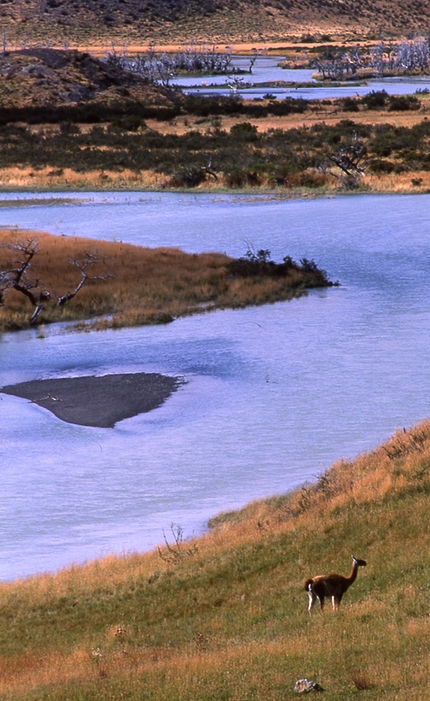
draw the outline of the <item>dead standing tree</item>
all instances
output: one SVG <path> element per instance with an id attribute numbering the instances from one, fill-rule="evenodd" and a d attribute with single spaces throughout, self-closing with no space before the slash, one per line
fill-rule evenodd
<path id="1" fill-rule="evenodd" d="M 13 244 L 8 243 L 0 247 L 12 252 L 16 256 L 12 262 L 6 264 L 0 272 L 0 305 L 4 304 L 5 291 L 11 289 L 27 297 L 33 308 L 33 312 L 30 318 L 30 324 L 34 325 L 42 312 L 47 301 L 56 299 L 55 306 L 62 307 L 75 297 L 88 280 L 103 280 L 111 276 L 110 274 L 91 275 L 89 269 L 95 266 L 106 265 L 106 260 L 96 251 L 85 251 L 81 256 L 70 259 L 69 263 L 77 267 L 81 275 L 79 282 L 72 291 L 62 295 L 51 293 L 38 278 L 30 276 L 30 270 L 35 257 L 41 250 L 37 240 L 31 238 Z"/>
<path id="2" fill-rule="evenodd" d="M 1 289 L 0 296 L 2 305 L 4 301 L 4 294 L 7 289 L 12 289 L 24 295 L 28 298 L 34 309 L 30 320 L 30 324 L 34 324 L 39 316 L 44 307 L 45 302 L 50 299 L 50 292 L 41 284 L 37 278 L 30 278 L 29 271 L 34 257 L 40 250 L 38 243 L 35 239 L 29 239 L 26 241 L 21 241 L 16 244 L 7 244 L 3 247 L 17 254 L 17 256 L 6 270 L 1 271 L 0 278 Z"/>
<path id="3" fill-rule="evenodd" d="M 364 160 L 367 154 L 367 148 L 365 142 L 357 136 L 354 131 L 353 138 L 340 148 L 336 154 L 327 154 L 328 160 L 339 168 L 342 174 L 346 175 L 347 178 L 355 180 L 359 176 L 363 176 L 365 173 Z"/>

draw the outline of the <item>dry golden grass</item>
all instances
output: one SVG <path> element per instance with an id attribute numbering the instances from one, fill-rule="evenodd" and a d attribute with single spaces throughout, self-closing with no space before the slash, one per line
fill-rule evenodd
<path id="1" fill-rule="evenodd" d="M 167 177 L 150 171 L 143 171 L 137 172 L 126 169 L 120 172 L 116 170 L 101 170 L 84 172 L 78 172 L 70 168 L 58 170 L 46 167 L 35 170 L 30 167 L 17 167 L 0 168 L 0 188 L 7 190 L 22 189 L 35 189 L 46 191 L 70 190 L 77 191 L 122 189 L 133 190 L 157 190 L 164 187 L 167 181 Z"/>
<path id="2" fill-rule="evenodd" d="M 321 279 L 314 273 L 293 266 L 286 276 L 268 276 L 238 277 L 230 273 L 226 266 L 233 260 L 224 254 L 216 253 L 189 254 L 174 248 L 144 248 L 127 244 L 12 230 L 0 232 L 0 265 L 6 270 L 12 269 L 20 258 L 19 253 L 10 249 L 10 245 L 16 246 L 30 239 L 37 244 L 38 252 L 33 259 L 28 276 L 30 280 L 37 280 L 36 291 L 48 290 L 51 296 L 40 318 L 40 322 L 83 320 L 102 316 L 92 326 L 99 329 L 153 323 L 166 323 L 180 316 L 208 311 L 212 309 L 260 304 L 289 299 L 302 293 L 305 286 L 321 285 Z M 12 329 L 27 327 L 33 310 L 30 301 L 20 292 L 13 289 L 6 289 L 0 312 L 0 327 Z M 92 277 L 99 276 L 103 279 L 89 279 L 75 297 L 64 306 L 56 307 L 56 301 L 60 296 L 71 293 L 81 280 L 81 271 L 70 261 L 81 260 L 85 254 L 96 254 L 99 262 L 86 271 Z"/>
<path id="3" fill-rule="evenodd" d="M 17 168 L 0 169 L 0 188 L 26 190 L 31 186 L 43 191 L 51 192 L 104 190 L 109 191 L 117 188 L 133 191 L 165 191 L 171 177 L 149 171 L 138 173 L 126 170 L 122 172 L 106 170 L 84 173 L 80 173 L 66 168 L 61 175 L 52 173 L 52 169 L 46 168 L 36 171 L 29 168 Z M 359 179 L 360 189 L 366 192 L 389 194 L 399 194 L 427 192 L 430 190 L 430 173 L 426 171 L 409 171 L 401 174 L 367 174 Z M 344 191 L 343 179 L 337 178 L 325 178 L 320 191 L 297 187 L 289 190 L 276 190 L 277 194 L 286 197 L 313 197 L 330 192 L 335 193 Z M 221 174 L 217 180 L 208 179 L 192 191 L 210 192 L 231 191 Z M 260 185 L 235 189 L 235 192 L 269 193 L 273 191 L 272 184 L 263 180 Z M 264 124 L 250 119 L 261 131 L 272 128 L 277 128 L 275 119 L 269 119 Z M 181 134 L 181 124 L 166 127 L 165 133 L 175 133 L 177 126 Z M 312 126 L 312 120 L 303 120 L 303 125 Z M 230 119 L 231 126 L 241 120 Z"/>

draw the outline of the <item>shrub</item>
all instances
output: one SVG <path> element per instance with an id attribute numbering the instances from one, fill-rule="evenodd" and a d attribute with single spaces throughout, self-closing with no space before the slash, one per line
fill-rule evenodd
<path id="1" fill-rule="evenodd" d="M 232 136 L 237 137 L 242 140 L 249 141 L 253 141 L 257 140 L 257 135 L 258 131 L 256 126 L 253 125 L 249 122 L 241 122 L 232 126 L 230 132 Z"/>
<path id="2" fill-rule="evenodd" d="M 183 100 L 183 110 L 188 114 L 192 114 L 197 116 L 206 117 L 213 115 L 241 113 L 243 107 L 242 100 L 236 96 L 228 97 L 218 96 L 204 97 L 189 95 Z"/>
<path id="3" fill-rule="evenodd" d="M 361 102 L 369 109 L 373 109 L 377 110 L 385 107 L 389 98 L 388 93 L 384 90 L 380 91 L 372 91 L 366 95 L 361 98 Z"/>
<path id="4" fill-rule="evenodd" d="M 343 98 L 340 102 L 342 111 L 349 112 L 358 112 L 359 110 L 359 105 L 357 100 L 353 98 L 349 97 L 345 97 L 347 98 Z"/>
<path id="5" fill-rule="evenodd" d="M 169 186 L 174 187 L 179 187 L 194 188 L 206 180 L 206 173 L 204 169 L 196 166 L 193 166 L 188 168 L 182 168 L 175 172 L 169 181 Z"/>
<path id="6" fill-rule="evenodd" d="M 401 95 L 397 96 L 390 96 L 389 100 L 388 109 L 390 111 L 411 111 L 420 109 L 421 103 L 419 99 L 414 95 Z"/>
<path id="7" fill-rule="evenodd" d="M 131 114 L 133 115 L 129 115 L 119 116 L 114 118 L 111 123 L 111 128 L 116 129 L 122 131 L 136 131 L 140 129 L 145 129 L 146 125 L 144 121 L 140 116 Z"/>
<path id="8" fill-rule="evenodd" d="M 268 108 L 269 112 L 276 116 L 287 115 L 293 113 L 303 113 L 309 109 L 308 102 L 302 98 L 296 98 L 287 97 L 283 100 L 279 100 L 271 102 Z"/>
<path id="9" fill-rule="evenodd" d="M 227 266 L 228 271 L 235 276 L 242 277 L 268 276 L 273 275 L 275 271 L 279 266 L 270 260 L 270 250 L 266 249 L 261 249 L 256 253 L 249 248 L 244 256 L 238 259 L 231 261 Z"/>

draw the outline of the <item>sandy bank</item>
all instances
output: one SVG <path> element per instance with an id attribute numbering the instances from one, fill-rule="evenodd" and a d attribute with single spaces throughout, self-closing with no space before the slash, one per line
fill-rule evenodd
<path id="1" fill-rule="evenodd" d="M 47 409 L 60 419 L 66 422 L 87 426 L 111 428 L 119 421 L 150 411 L 158 407 L 183 383 L 181 379 L 154 373 L 108 375 L 97 377 L 93 376 L 36 380 L 3 387 L 0 391 L 7 394 L 27 399 Z"/>

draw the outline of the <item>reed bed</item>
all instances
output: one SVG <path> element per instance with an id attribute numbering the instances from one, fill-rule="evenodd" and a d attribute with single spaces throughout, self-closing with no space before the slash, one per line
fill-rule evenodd
<path id="1" fill-rule="evenodd" d="M 399 429 L 386 443 L 350 461 L 339 461 L 313 483 L 287 494 L 254 502 L 241 510 L 214 517 L 209 533 L 189 542 L 180 539 L 151 552 L 120 557 L 112 556 L 59 572 L 0 585 L 0 698 L 10 701 L 137 699 L 217 701 L 221 699 L 258 701 L 295 698 L 294 682 L 303 676 L 315 680 L 325 689 L 324 698 L 333 701 L 351 699 L 413 701 L 427 697 L 429 662 L 429 574 L 427 558 L 430 445 L 430 420 L 409 430 Z M 351 552 L 368 560 L 336 613 L 328 609 L 308 615 L 303 580 L 311 575 L 333 571 L 348 573 Z"/>

